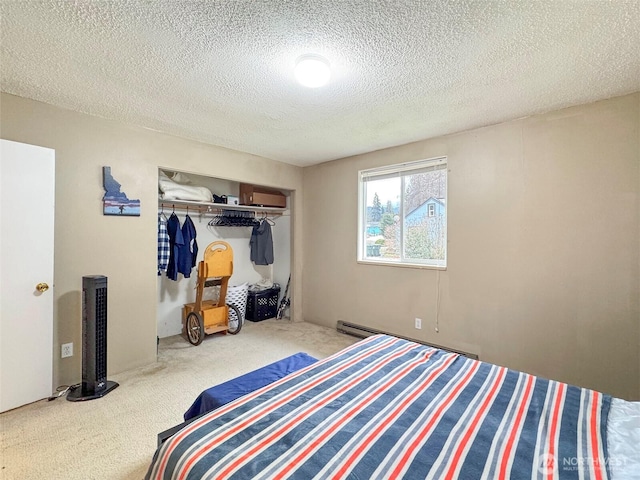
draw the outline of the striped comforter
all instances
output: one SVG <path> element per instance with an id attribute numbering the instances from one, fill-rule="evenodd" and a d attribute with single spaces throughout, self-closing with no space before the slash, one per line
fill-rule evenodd
<path id="1" fill-rule="evenodd" d="M 389 336 L 380 335 L 368 338 L 330 357 L 224 406 L 188 425 L 159 448 L 147 473 L 147 479 L 324 479 L 333 478 L 370 479 L 420 478 L 449 479 L 503 478 L 570 479 L 607 479 L 605 426 L 611 398 L 597 392 L 539 378 Z"/>

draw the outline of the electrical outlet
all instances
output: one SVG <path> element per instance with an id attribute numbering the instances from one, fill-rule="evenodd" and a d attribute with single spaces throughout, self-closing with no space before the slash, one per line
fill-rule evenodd
<path id="1" fill-rule="evenodd" d="M 416 329 L 420 329 L 422 328 L 421 324 L 422 320 L 419 318 L 415 318 L 415 327 Z"/>
<path id="2" fill-rule="evenodd" d="M 66 343 L 61 345 L 61 358 L 65 358 L 73 356 L 73 343 Z"/>

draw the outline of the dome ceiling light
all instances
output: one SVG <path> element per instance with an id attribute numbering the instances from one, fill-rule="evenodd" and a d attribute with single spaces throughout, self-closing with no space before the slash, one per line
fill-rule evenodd
<path id="1" fill-rule="evenodd" d="M 296 80 L 302 85 L 311 88 L 316 88 L 321 87 L 327 84 L 330 78 L 331 74 L 329 63 L 326 59 L 318 55 L 303 55 L 297 59 L 294 71 Z"/>

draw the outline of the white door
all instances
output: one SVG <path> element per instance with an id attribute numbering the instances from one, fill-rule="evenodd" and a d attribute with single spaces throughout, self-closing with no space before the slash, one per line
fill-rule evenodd
<path id="1" fill-rule="evenodd" d="M 55 151 L 50 149 L 8 141 L 0 139 L 0 412 L 48 397 L 52 391 L 53 331 L 53 276 Z"/>

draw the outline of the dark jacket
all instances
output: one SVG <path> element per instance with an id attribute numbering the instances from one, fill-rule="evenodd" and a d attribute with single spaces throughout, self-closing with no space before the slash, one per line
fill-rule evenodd
<path id="1" fill-rule="evenodd" d="M 196 261 L 198 250 L 198 246 L 196 240 L 196 228 L 188 214 L 186 216 L 182 228 L 182 232 L 183 244 L 179 246 L 178 261 L 178 272 L 183 274 L 185 278 L 189 278 L 191 273 L 192 268 L 196 265 Z"/>
<path id="2" fill-rule="evenodd" d="M 253 227 L 250 242 L 251 251 L 250 258 L 256 265 L 268 265 L 273 264 L 274 259 L 272 233 L 270 224 L 265 219 L 260 224 Z"/>
<path id="3" fill-rule="evenodd" d="M 170 255 L 166 273 L 168 278 L 175 281 L 178 277 L 178 266 L 179 250 L 184 244 L 182 232 L 180 226 L 180 221 L 174 212 L 169 218 L 167 222 L 167 231 L 169 236 L 170 246 Z"/>

